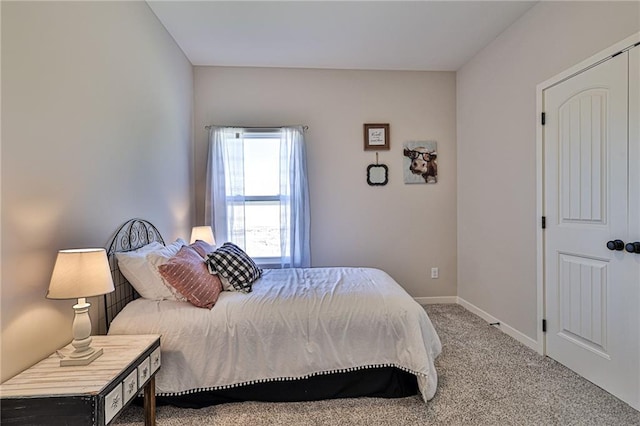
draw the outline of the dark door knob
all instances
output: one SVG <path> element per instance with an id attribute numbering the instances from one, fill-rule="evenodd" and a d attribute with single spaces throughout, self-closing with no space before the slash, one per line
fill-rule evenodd
<path id="1" fill-rule="evenodd" d="M 634 242 L 630 243 L 627 243 L 625 247 L 626 251 L 630 253 L 635 253 L 640 254 L 640 242 Z"/>
<path id="2" fill-rule="evenodd" d="M 615 240 L 607 242 L 607 248 L 610 250 L 620 251 L 624 250 L 625 246 L 623 241 L 618 239 Z"/>

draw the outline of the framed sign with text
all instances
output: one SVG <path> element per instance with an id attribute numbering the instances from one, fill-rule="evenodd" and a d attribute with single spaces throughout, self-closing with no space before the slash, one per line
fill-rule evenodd
<path id="1" fill-rule="evenodd" d="M 364 150 L 368 151 L 379 150 L 390 150 L 390 140 L 389 123 L 386 124 L 364 124 Z"/>

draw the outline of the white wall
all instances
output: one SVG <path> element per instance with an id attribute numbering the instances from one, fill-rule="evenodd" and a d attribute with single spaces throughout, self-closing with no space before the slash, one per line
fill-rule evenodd
<path id="1" fill-rule="evenodd" d="M 72 301 L 46 300 L 45 296 L 57 250 L 65 248 L 104 246 L 118 225 L 131 217 L 144 217 L 154 222 L 166 237 L 187 236 L 192 220 L 192 127 L 193 71 L 189 62 L 144 2 L 2 2 L 2 225 L 1 340 L 2 344 L 1 379 L 6 379 L 43 358 L 71 340 Z"/>
<path id="2" fill-rule="evenodd" d="M 464 299 L 533 339 L 537 340 L 536 301 L 536 230 L 541 220 L 536 215 L 536 85 L 556 74 L 639 30 L 640 26 L 640 2 L 540 2 L 461 69 L 457 74 L 458 188 L 458 295 Z"/>
<path id="3" fill-rule="evenodd" d="M 198 223 L 203 223 L 207 144 L 206 124 L 261 125 L 308 124 L 307 141 L 311 212 L 311 246 L 313 266 L 373 266 L 388 271 L 412 296 L 456 296 L 456 195 L 455 74 L 451 72 L 397 72 L 253 68 L 195 67 L 195 131 L 196 215 Z M 436 140 L 438 144 L 439 183 L 432 185 L 404 185 L 402 170 L 403 164 L 402 143 L 411 140 Z M 375 153 L 363 151 L 363 123 L 390 123 L 391 151 L 380 152 L 380 162 L 388 165 L 390 181 L 385 187 L 369 187 L 366 182 L 366 166 L 375 162 Z M 431 266 L 440 267 L 440 278 L 432 281 L 426 273 Z"/>

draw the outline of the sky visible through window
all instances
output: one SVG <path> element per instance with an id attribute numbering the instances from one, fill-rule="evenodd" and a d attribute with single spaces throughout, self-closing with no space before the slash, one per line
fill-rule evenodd
<path id="1" fill-rule="evenodd" d="M 244 139 L 244 172 L 245 196 L 271 196 L 273 200 L 261 201 L 250 201 L 245 204 L 245 239 L 247 253 L 253 257 L 280 257 L 281 253 L 280 242 L 280 205 L 279 201 L 280 185 L 279 167 L 280 145 L 279 136 L 274 138 L 264 137 L 250 137 Z"/>

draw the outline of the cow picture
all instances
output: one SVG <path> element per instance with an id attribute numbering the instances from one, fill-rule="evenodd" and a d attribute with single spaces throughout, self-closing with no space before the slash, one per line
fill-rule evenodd
<path id="1" fill-rule="evenodd" d="M 419 142 L 414 141 L 405 143 L 403 152 L 404 158 L 404 169 L 403 171 L 405 183 L 437 183 L 438 179 L 437 152 L 437 143 L 433 141 Z"/>

